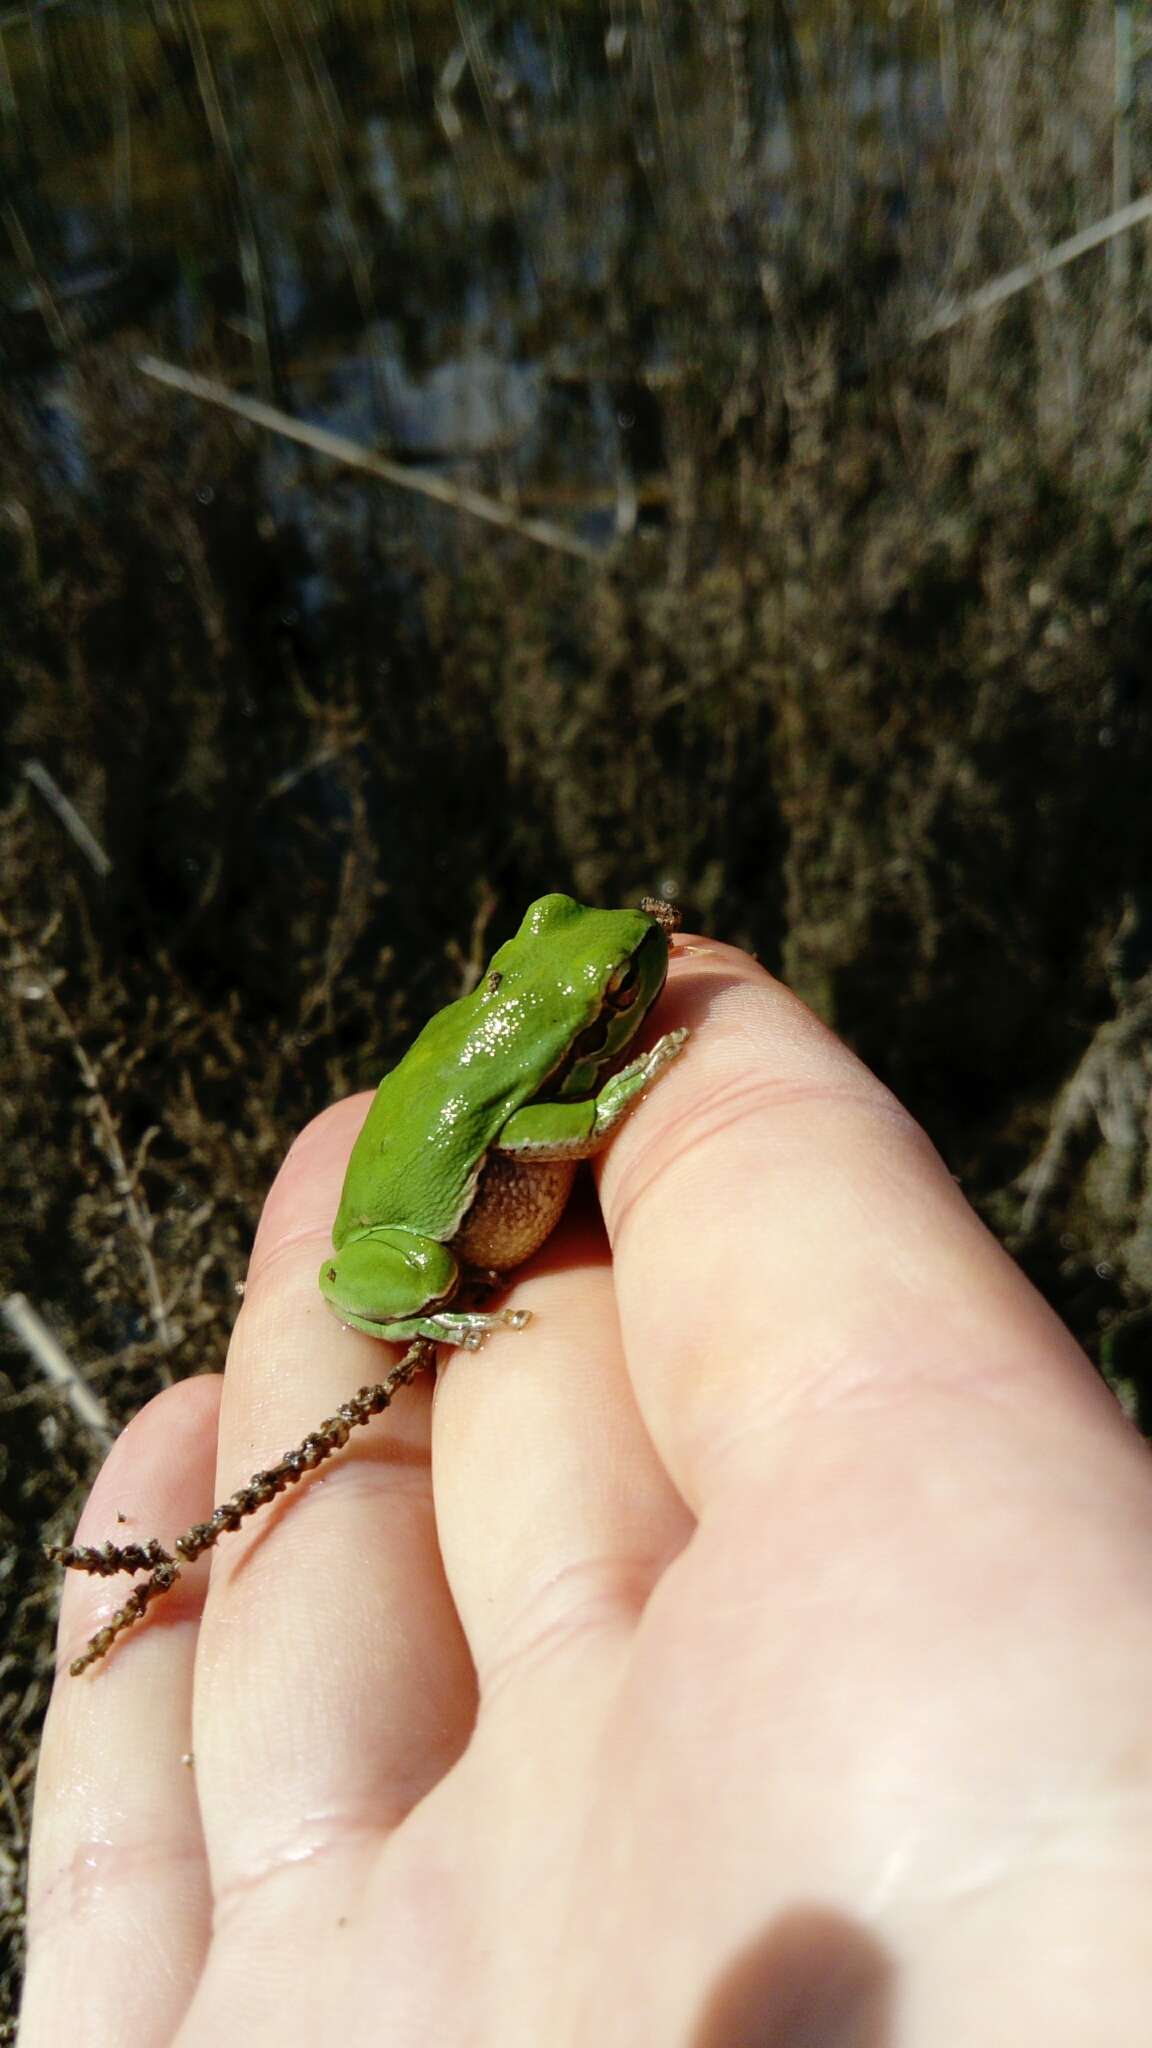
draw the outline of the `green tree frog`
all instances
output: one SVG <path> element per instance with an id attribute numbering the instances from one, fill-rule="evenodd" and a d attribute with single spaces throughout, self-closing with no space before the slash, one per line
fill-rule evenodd
<path id="1" fill-rule="evenodd" d="M 479 1312 L 450 1306 L 463 1285 L 481 1276 L 490 1280 L 521 1263 L 544 1242 L 563 1211 L 579 1161 L 597 1152 L 684 1046 L 686 1030 L 668 1032 L 640 1057 L 618 1065 L 664 985 L 675 912 L 667 905 L 602 911 L 553 893 L 531 904 L 516 935 L 495 953 L 474 992 L 444 1008 L 425 1026 L 398 1065 L 381 1082 L 353 1150 L 333 1231 L 333 1253 L 320 1269 L 320 1290 L 343 1322 L 384 1339 L 428 1338 L 473 1349 L 496 1327 L 522 1328 L 529 1318 L 524 1311 Z"/>

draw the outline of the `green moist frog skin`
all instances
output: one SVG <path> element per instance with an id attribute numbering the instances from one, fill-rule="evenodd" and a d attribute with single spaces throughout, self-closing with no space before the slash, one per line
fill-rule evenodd
<path id="1" fill-rule="evenodd" d="M 473 1348 L 494 1328 L 524 1326 L 526 1313 L 454 1311 L 448 1306 L 467 1277 L 503 1273 L 524 1261 L 549 1235 L 567 1202 L 577 1163 L 600 1150 L 647 1089 L 678 1055 L 688 1035 L 683 1029 L 664 1034 L 648 1053 L 608 1074 L 635 1036 L 664 985 L 674 913 L 588 908 L 559 893 L 532 903 L 515 937 L 497 951 L 474 992 L 436 1013 L 377 1091 L 351 1156 L 333 1234 L 334 1253 L 320 1269 L 320 1290 L 343 1322 L 384 1339 L 423 1337 Z"/>

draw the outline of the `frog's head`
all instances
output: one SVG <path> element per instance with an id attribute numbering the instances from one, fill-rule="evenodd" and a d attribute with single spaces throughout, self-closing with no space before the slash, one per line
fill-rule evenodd
<path id="1" fill-rule="evenodd" d="M 580 1099 L 594 1092 L 599 1082 L 633 1040 L 664 985 L 669 955 L 667 935 L 658 919 L 639 909 L 602 910 L 585 906 L 562 894 L 552 894 L 537 900 L 529 908 L 515 938 L 492 961 L 496 972 L 505 964 L 536 979 L 539 996 L 561 1006 L 571 1034 L 564 1061 L 544 1084 L 549 1097 Z"/>

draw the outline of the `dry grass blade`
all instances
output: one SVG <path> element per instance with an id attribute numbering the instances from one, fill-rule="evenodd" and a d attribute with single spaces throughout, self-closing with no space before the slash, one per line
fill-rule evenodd
<path id="1" fill-rule="evenodd" d="M 38 1312 L 21 1292 L 13 1292 L 0 1303 L 0 1312 L 13 1335 L 28 1353 L 50 1384 L 62 1388 L 76 1416 L 105 1449 L 110 1445 L 116 1433 L 112 1419 Z"/>
<path id="2" fill-rule="evenodd" d="M 1152 192 L 1148 192 L 1127 206 L 1067 238 L 1036 259 L 1018 266 L 982 287 L 964 300 L 948 302 L 914 332 L 913 340 L 924 341 L 946 332 L 970 318 L 992 310 L 1044 278 L 1144 221 L 1152 219 Z"/>
<path id="3" fill-rule="evenodd" d="M 70 799 L 62 791 L 50 772 L 40 760 L 32 758 L 24 762 L 24 774 L 45 800 L 101 879 L 107 878 L 112 871 L 113 863 Z"/>
<path id="4" fill-rule="evenodd" d="M 36 959 L 17 937 L 1 912 L 0 930 L 12 943 L 12 964 L 22 973 L 32 970 L 24 986 L 52 1017 L 62 1037 L 69 1045 L 83 1083 L 97 1143 L 111 1171 L 114 1187 L 141 1263 L 154 1333 L 162 1352 L 171 1352 L 175 1338 L 153 1251 L 155 1225 L 137 1172 L 130 1166 L 123 1149 L 117 1119 L 102 1086 L 98 1066 L 89 1055 L 70 1016 L 51 981 L 38 972 Z M 165 1383 L 170 1383 L 171 1373 L 163 1366 Z"/>
<path id="5" fill-rule="evenodd" d="M 52 346 L 57 350 L 66 351 L 73 338 L 69 317 L 62 312 L 40 265 L 20 216 L 9 199 L 0 204 L 0 211 L 16 261 L 25 276 L 29 291 L 39 311 Z"/>
<path id="6" fill-rule="evenodd" d="M 336 461 L 544 546 L 602 567 L 609 559 L 606 551 L 548 522 L 523 518 L 496 499 L 437 477 L 425 476 L 392 461 L 355 442 L 234 391 L 216 380 L 198 375 L 147 354 L 137 360 L 142 373 L 160 383 L 223 409 L 252 424 L 269 430 Z"/>

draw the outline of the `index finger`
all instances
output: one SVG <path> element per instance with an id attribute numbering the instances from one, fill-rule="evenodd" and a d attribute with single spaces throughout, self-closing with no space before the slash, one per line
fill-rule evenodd
<path id="1" fill-rule="evenodd" d="M 767 1452 L 829 1408 L 904 1402 L 910 1396 L 982 1392 L 1124 1437 L 1129 1428 L 1075 1341 L 977 1218 L 923 1131 L 868 1069 L 793 995 L 744 954 L 708 939 L 679 940 L 660 1010 L 660 1028 L 691 1027 L 689 1047 L 607 1155 L 600 1198 L 613 1242 L 620 1316 L 630 1371 L 646 1424 L 677 1486 L 695 1510 L 742 1471 L 763 1472 Z"/>

